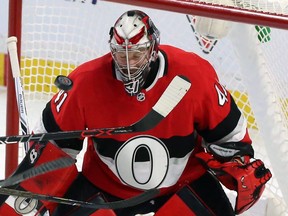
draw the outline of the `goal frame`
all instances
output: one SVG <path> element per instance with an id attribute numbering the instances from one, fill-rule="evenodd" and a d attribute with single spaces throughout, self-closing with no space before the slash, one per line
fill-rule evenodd
<path id="1" fill-rule="evenodd" d="M 17 102 L 16 97 L 15 85 L 10 64 L 10 60 L 11 59 L 7 58 L 5 69 L 5 76 L 7 79 L 7 103 L 6 108 L 7 112 L 6 119 L 6 135 L 14 135 L 19 133 L 19 118 Z M 21 38 L 22 9 L 22 0 L 10 0 L 9 2 L 8 31 L 8 37 L 12 36 L 16 36 L 17 38 Z M 19 145 L 20 144 L 16 143 L 12 145 L 6 146 L 5 171 L 5 177 L 8 177 L 14 172 L 18 165 L 18 153 Z M 21 50 L 21 40 L 17 43 L 18 55 L 18 59 L 20 62 Z"/>

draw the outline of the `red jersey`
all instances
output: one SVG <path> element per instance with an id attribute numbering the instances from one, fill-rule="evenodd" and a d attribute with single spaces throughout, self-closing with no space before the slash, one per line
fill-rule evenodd
<path id="1" fill-rule="evenodd" d="M 142 132 L 89 138 L 82 169 L 84 175 L 96 186 L 115 196 L 126 198 L 133 196 L 144 190 L 158 187 L 162 194 L 175 191 L 180 187 L 196 179 L 204 173 L 205 169 L 199 164 L 194 155 L 200 148 L 200 143 L 195 140 L 196 132 L 202 136 L 207 143 L 243 142 L 251 144 L 246 127 L 246 121 L 227 90 L 219 82 L 216 73 L 211 65 L 205 60 L 193 53 L 169 46 L 160 45 L 158 68 L 152 73 L 157 73 L 153 82 L 136 96 L 129 96 L 126 92 L 113 67 L 113 61 L 110 53 L 81 65 L 69 75 L 73 82 L 73 88 L 69 91 L 61 91 L 52 98 L 43 112 L 43 123 L 47 132 L 79 130 L 112 127 L 127 126 L 136 122 L 148 113 L 160 97 L 173 78 L 178 75 L 183 75 L 191 81 L 191 88 L 179 103 L 155 128 Z M 74 140 L 57 141 L 58 145 L 62 148 L 82 149 L 82 140 L 72 139 Z"/>

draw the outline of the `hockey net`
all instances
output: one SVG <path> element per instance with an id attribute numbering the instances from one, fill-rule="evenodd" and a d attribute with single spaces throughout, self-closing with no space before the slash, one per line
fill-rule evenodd
<path id="1" fill-rule="evenodd" d="M 221 81 L 232 94 L 248 121 L 249 129 L 254 145 L 256 158 L 261 158 L 272 171 L 273 177 L 268 183 L 262 199 L 262 207 L 253 208 L 244 214 L 251 215 L 287 215 L 288 191 L 286 178 L 288 171 L 288 80 L 287 72 L 288 48 L 286 41 L 288 37 L 288 30 L 283 29 L 285 18 L 287 26 L 288 1 L 278 0 L 238 0 L 198 1 L 200 8 L 204 8 L 201 13 L 197 10 L 192 14 L 183 13 L 181 3 L 178 7 L 173 6 L 174 12 L 163 10 L 163 4 L 157 9 L 139 7 L 103 1 L 99 1 L 94 5 L 94 1 L 58 0 L 23 0 L 22 11 L 21 69 L 30 128 L 34 125 L 46 103 L 57 90 L 53 83 L 56 76 L 60 74 L 67 75 L 80 64 L 109 52 L 108 35 L 110 28 L 121 14 L 128 9 L 143 9 L 154 21 L 161 33 L 161 43 L 173 45 L 198 54 L 212 63 L 216 70 Z M 220 17 L 216 9 L 222 8 L 223 18 L 228 18 L 231 27 L 227 34 L 219 39 L 208 37 L 198 32 L 195 27 L 196 15 L 204 15 L 207 6 L 216 11 L 216 17 Z M 240 21 L 246 21 L 254 13 L 255 24 L 245 24 Z M 272 27 L 256 24 L 266 22 Z M 154 4 L 161 1 L 146 1 Z M 18 157 L 23 158 L 23 149 Z M 183 1 L 186 8 L 189 1 Z M 274 18 L 280 22 L 273 23 Z M 241 18 L 237 17 L 237 13 L 241 14 Z M 281 29 L 277 28 L 282 22 Z M 264 16 L 264 19 L 257 19 Z"/>

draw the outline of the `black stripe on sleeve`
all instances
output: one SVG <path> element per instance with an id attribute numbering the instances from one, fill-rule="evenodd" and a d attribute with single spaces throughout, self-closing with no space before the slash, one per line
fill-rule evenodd
<path id="1" fill-rule="evenodd" d="M 47 103 L 45 108 L 42 113 L 43 125 L 44 123 L 45 128 L 47 131 L 48 132 L 54 132 L 61 131 L 60 127 L 57 124 L 53 115 L 51 108 L 51 101 Z"/>
<path id="2" fill-rule="evenodd" d="M 45 108 L 42 113 L 42 117 L 44 126 L 48 133 L 49 132 L 55 132 L 62 131 L 58 125 L 53 115 L 51 108 L 51 102 L 52 101 L 48 102 Z M 81 150 L 83 145 L 83 140 L 74 138 L 75 139 L 59 140 L 55 141 L 57 145 L 61 148 L 68 148 L 76 150 Z"/>
<path id="3" fill-rule="evenodd" d="M 236 104 L 232 96 L 230 96 L 231 103 L 230 104 L 230 111 L 226 118 L 219 124 L 213 129 L 209 129 L 197 131 L 207 142 L 214 142 L 224 137 L 233 131 L 237 125 L 241 116 L 241 113 Z"/>

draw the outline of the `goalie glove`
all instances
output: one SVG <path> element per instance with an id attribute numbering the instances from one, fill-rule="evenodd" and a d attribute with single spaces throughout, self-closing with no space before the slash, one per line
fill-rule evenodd
<path id="1" fill-rule="evenodd" d="M 231 161 L 222 163 L 215 159 L 210 153 L 200 152 L 195 155 L 217 178 L 224 186 L 231 190 L 235 190 L 237 192 L 237 196 L 235 206 L 235 213 L 238 214 L 242 213 L 247 210 L 256 203 L 262 194 L 264 190 L 266 182 L 272 177 L 270 170 L 265 167 L 262 161 L 258 159 L 252 162 L 249 162 L 249 157 L 247 156 L 244 163 L 238 158 L 232 159 Z"/>

